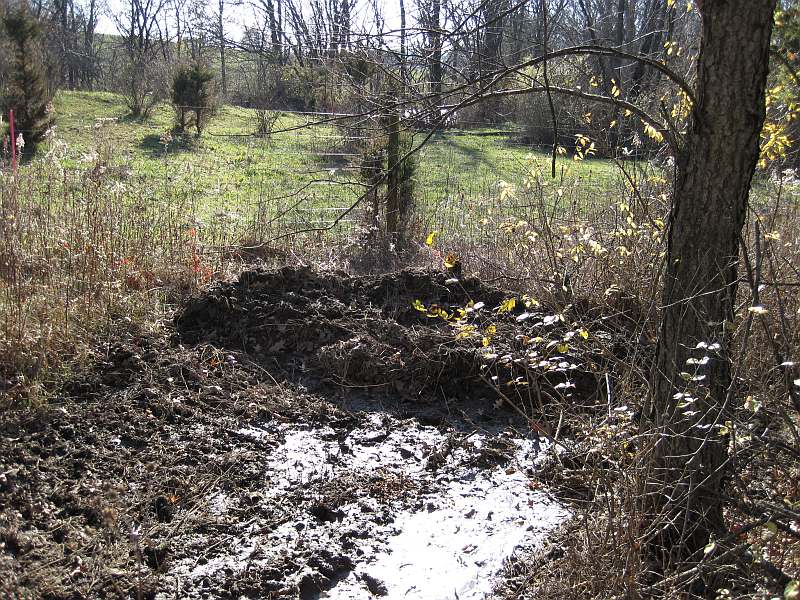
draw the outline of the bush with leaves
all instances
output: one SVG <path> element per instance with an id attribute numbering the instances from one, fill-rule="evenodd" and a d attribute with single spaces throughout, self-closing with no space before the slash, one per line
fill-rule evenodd
<path id="1" fill-rule="evenodd" d="M 51 107 L 52 95 L 48 85 L 44 67 L 42 41 L 42 31 L 38 20 L 25 9 L 21 8 L 3 16 L 3 29 L 8 37 L 11 58 L 4 104 L 2 113 L 14 110 L 16 130 L 24 137 L 23 151 L 28 155 L 32 154 L 52 125 Z"/>
<path id="2" fill-rule="evenodd" d="M 196 63 L 179 67 L 173 78 L 172 91 L 172 102 L 176 111 L 177 125 L 179 131 L 184 132 L 187 126 L 193 124 L 199 136 L 201 135 L 212 114 L 214 102 L 214 92 L 213 87 L 214 73 L 205 66 Z"/>

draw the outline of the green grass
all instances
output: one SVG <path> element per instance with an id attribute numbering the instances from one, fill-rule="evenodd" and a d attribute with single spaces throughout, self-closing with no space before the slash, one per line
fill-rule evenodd
<path id="1" fill-rule="evenodd" d="M 254 116 L 251 110 L 227 106 L 221 107 L 202 137 L 198 139 L 191 134 L 175 138 L 166 148 L 160 137 L 172 129 L 174 122 L 172 109 L 167 105 L 160 105 L 149 119 L 130 119 L 121 97 L 108 93 L 61 92 L 55 102 L 58 124 L 57 135 L 67 143 L 70 163 L 91 152 L 97 152 L 102 156 L 108 155 L 110 164 L 129 168 L 132 176 L 153 181 L 166 180 L 173 188 L 187 186 L 212 210 L 235 210 L 262 197 L 285 195 L 319 176 L 320 161 L 307 153 L 314 146 L 308 132 L 279 134 L 269 139 L 248 136 L 254 129 Z M 301 118 L 284 114 L 277 123 L 278 128 L 287 128 L 303 124 Z M 331 127 L 318 127 L 313 133 L 317 136 L 334 134 Z"/>
<path id="2" fill-rule="evenodd" d="M 348 207 L 363 189 L 357 185 L 347 185 L 347 181 L 360 181 L 357 170 L 347 169 L 351 157 L 324 155 L 344 152 L 337 128 L 329 125 L 278 133 L 267 138 L 251 136 L 255 128 L 254 110 L 228 106 L 221 107 L 200 139 L 188 134 L 165 147 L 159 139 L 174 126 L 173 110 L 164 103 L 147 120 L 131 120 L 121 96 L 99 92 L 60 92 L 56 99 L 57 136 L 66 142 L 68 149 L 65 163 L 73 166 L 93 152 L 107 157 L 110 164 L 127 168 L 132 179 L 145 182 L 154 190 L 183 190 L 197 199 L 200 215 L 234 213 L 245 217 L 257 207 L 267 205 L 276 210 L 302 199 L 300 206 L 305 209 Z M 549 156 L 516 143 L 511 136 L 486 130 L 438 133 L 420 153 L 416 190 L 418 205 L 427 210 L 455 198 L 466 200 L 488 199 L 499 194 L 498 182 L 505 181 L 519 186 L 532 172 L 549 173 Z M 603 160 L 572 161 L 567 157 L 558 157 L 558 184 L 574 187 L 577 180 L 588 198 L 617 178 L 613 164 Z M 283 112 L 275 128 L 286 129 L 304 124 L 307 118 Z M 310 183 L 326 178 L 342 184 Z M 418 132 L 414 137 L 417 142 L 424 136 Z"/>

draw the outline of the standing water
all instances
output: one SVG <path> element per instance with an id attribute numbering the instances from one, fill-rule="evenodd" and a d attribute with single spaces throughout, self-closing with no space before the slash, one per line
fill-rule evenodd
<path id="1" fill-rule="evenodd" d="M 200 565 L 186 560 L 170 569 L 177 577 L 194 579 L 226 577 L 226 582 L 253 571 L 273 572 L 275 564 L 289 565 L 282 576 L 301 598 L 367 599 L 377 597 L 411 599 L 477 599 L 489 597 L 505 562 L 517 549 L 534 547 L 567 516 L 567 511 L 538 490 L 528 477 L 541 453 L 539 441 L 524 438 L 514 433 L 481 433 L 423 426 L 413 419 L 402 420 L 379 413 L 364 415 L 358 426 L 337 430 L 328 426 L 308 427 L 286 424 L 238 430 L 239 437 L 263 444 L 273 441 L 276 446 L 263 457 L 264 489 L 257 502 L 288 507 L 277 524 L 250 523 L 226 553 Z M 234 517 L 237 508 L 224 493 L 208 496 L 209 509 L 223 519 Z"/>

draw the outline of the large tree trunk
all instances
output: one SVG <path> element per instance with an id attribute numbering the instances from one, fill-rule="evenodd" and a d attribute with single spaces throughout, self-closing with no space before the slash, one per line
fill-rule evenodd
<path id="1" fill-rule="evenodd" d="M 693 109 L 691 128 L 678 157 L 667 252 L 660 335 L 652 379 L 652 391 L 644 422 L 655 443 L 648 493 L 649 514 L 658 517 L 653 539 L 660 564 L 665 567 L 692 558 L 700 558 L 711 534 L 723 531 L 721 487 L 727 464 L 727 440 L 721 429 L 732 407 L 731 372 L 729 348 L 737 278 L 740 236 L 745 220 L 748 195 L 759 152 L 759 136 L 765 116 L 764 95 L 775 0 L 703 0 L 702 5 L 702 43 L 697 66 L 697 104 Z"/>

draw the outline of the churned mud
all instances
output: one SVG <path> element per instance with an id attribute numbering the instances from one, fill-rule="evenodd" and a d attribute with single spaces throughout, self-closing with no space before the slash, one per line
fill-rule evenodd
<path id="1" fill-rule="evenodd" d="M 85 598 L 490 598 L 505 561 L 518 550 L 535 546 L 566 517 L 566 510 L 551 498 L 539 480 L 538 461 L 548 453 L 558 417 L 548 413 L 549 400 L 584 402 L 596 395 L 600 357 L 593 355 L 591 342 L 562 317 L 518 303 L 498 311 L 510 295 L 470 279 L 456 281 L 446 274 L 409 271 L 367 278 L 290 267 L 279 271 L 250 271 L 187 302 L 170 325 L 157 332 L 129 332 L 99 351 L 96 362 L 67 384 L 55 403 L 0 416 L 0 597 Z M 465 309 L 460 326 L 449 317 Z"/>

